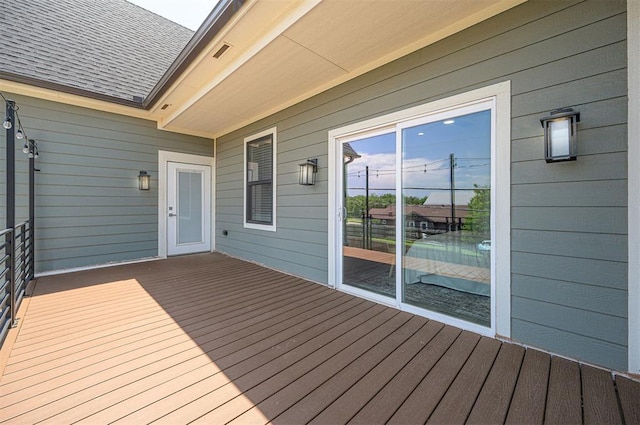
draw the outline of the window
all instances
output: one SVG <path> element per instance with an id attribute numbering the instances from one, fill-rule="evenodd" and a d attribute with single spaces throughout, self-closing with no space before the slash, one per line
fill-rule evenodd
<path id="1" fill-rule="evenodd" d="M 245 190 L 244 227 L 265 230 L 275 231 L 275 200 L 276 150 L 276 129 L 274 128 L 244 139 Z"/>

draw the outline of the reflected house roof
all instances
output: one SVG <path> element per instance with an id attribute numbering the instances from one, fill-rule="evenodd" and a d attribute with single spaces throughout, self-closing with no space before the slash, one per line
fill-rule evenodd
<path id="1" fill-rule="evenodd" d="M 428 206 L 422 205 L 407 205 L 405 208 L 405 217 L 410 216 L 415 216 L 420 217 L 427 221 L 444 223 L 451 219 L 451 205 L 432 205 Z M 385 208 L 371 208 L 369 212 L 372 218 L 375 219 L 384 220 L 395 219 L 396 215 L 395 212 L 396 205 L 390 205 Z M 468 205 L 456 205 L 455 211 L 456 219 L 465 219 L 468 213 Z"/>
<path id="2" fill-rule="evenodd" d="M 351 160 L 362 157 L 353 149 L 353 148 L 349 143 L 345 143 L 341 146 L 343 146 L 343 155 Z"/>

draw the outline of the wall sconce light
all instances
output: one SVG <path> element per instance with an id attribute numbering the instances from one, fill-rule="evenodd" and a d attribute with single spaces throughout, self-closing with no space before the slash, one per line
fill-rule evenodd
<path id="1" fill-rule="evenodd" d="M 315 176 L 316 178 L 318 159 L 307 159 L 305 163 L 299 164 L 299 185 L 315 185 Z"/>
<path id="2" fill-rule="evenodd" d="M 580 120 L 580 113 L 570 108 L 565 108 L 552 111 L 549 116 L 540 120 L 544 130 L 544 139 L 545 159 L 547 163 L 565 161 L 577 160 L 577 148 L 576 144 L 577 124 Z"/>
<path id="3" fill-rule="evenodd" d="M 138 177 L 139 186 L 139 190 L 150 190 L 150 175 L 145 171 L 140 171 Z"/>

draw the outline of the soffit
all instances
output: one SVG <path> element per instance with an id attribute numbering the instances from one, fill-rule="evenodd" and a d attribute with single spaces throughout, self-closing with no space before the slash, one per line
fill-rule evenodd
<path id="1" fill-rule="evenodd" d="M 212 137 L 220 136 L 285 108 L 499 13 L 526 0 L 311 0 L 307 1 L 271 0 L 257 0 L 248 4 L 220 34 L 158 103 L 154 111 L 161 128 Z M 225 42 L 232 47 L 217 60 L 211 56 Z M 165 104 L 171 105 L 164 111 L 158 110 Z"/>

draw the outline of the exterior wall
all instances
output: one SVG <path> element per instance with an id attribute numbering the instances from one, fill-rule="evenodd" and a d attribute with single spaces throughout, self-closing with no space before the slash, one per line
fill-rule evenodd
<path id="1" fill-rule="evenodd" d="M 37 140 L 40 155 L 35 166 L 40 170 L 36 175 L 36 273 L 158 256 L 158 149 L 209 156 L 213 155 L 213 140 L 158 131 L 154 122 L 4 93 L 18 102 L 20 117 L 29 137 Z M 27 157 L 21 152 L 23 141 L 16 140 L 18 165 L 18 204 L 17 223 L 27 217 Z M 138 191 L 137 175 L 141 169 L 151 173 L 151 191 Z M 4 168 L 4 151 L 0 162 Z"/>
<path id="2" fill-rule="evenodd" d="M 531 1 L 446 39 L 217 140 L 217 249 L 320 282 L 327 282 L 327 131 L 352 123 L 506 80 L 512 81 L 512 229 L 512 338 L 516 341 L 619 370 L 627 370 L 627 288 L 626 23 L 626 1 Z M 277 232 L 273 233 L 242 228 L 243 138 L 276 125 L 278 142 Z M 578 161 L 568 163 L 546 164 L 543 158 L 541 118 L 556 108 L 568 106 L 580 111 Z M 312 187 L 298 186 L 296 180 L 298 164 L 308 158 L 319 158 L 319 183 Z"/>

